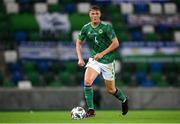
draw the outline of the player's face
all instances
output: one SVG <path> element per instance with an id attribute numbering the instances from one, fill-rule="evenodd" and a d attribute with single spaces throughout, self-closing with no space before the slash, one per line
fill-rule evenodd
<path id="1" fill-rule="evenodd" d="M 95 23 L 99 23 L 100 22 L 101 12 L 98 10 L 91 10 L 89 13 L 90 19 L 91 17 L 91 22 Z"/>

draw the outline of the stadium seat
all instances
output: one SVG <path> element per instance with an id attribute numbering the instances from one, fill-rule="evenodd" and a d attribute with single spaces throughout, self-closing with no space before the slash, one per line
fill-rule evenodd
<path id="1" fill-rule="evenodd" d="M 83 14 L 88 14 L 90 9 L 90 3 L 78 3 L 77 5 L 77 9 L 78 13 Z"/>
<path id="2" fill-rule="evenodd" d="M 143 82 L 140 86 L 148 88 L 149 87 L 153 87 L 154 85 L 153 81 L 149 80 L 147 80 Z"/>
<path id="3" fill-rule="evenodd" d="M 48 12 L 61 12 L 62 10 L 62 6 L 61 6 L 58 4 L 52 4 L 48 5 Z"/>
<path id="4" fill-rule="evenodd" d="M 3 6 L 1 5 L 0 4 L 1 9 L 0 7 L 0 15 L 1 21 L 0 25 L 2 25 L 3 22 L 4 24 L 7 16 L 4 12 L 5 11 Z M 6 23 L 7 23 L 7 22 L 6 21 Z"/>
<path id="5" fill-rule="evenodd" d="M 39 75 L 36 71 L 32 71 L 32 72 L 27 73 L 27 79 L 31 81 L 33 86 L 39 86 L 40 84 L 40 80 Z"/>
<path id="6" fill-rule="evenodd" d="M 134 73 L 136 71 L 136 67 L 135 63 L 122 63 L 122 72 L 125 71 L 132 73 Z"/>
<path id="7" fill-rule="evenodd" d="M 17 2 L 17 3 L 25 5 L 26 4 L 28 4 L 32 1 L 30 0 L 16 0 Z"/>
<path id="8" fill-rule="evenodd" d="M 128 32 L 122 31 L 120 32 L 118 32 L 116 33 L 118 40 L 124 42 L 125 41 L 129 41 L 129 36 Z"/>
<path id="9" fill-rule="evenodd" d="M 41 61 L 38 61 L 36 62 L 37 70 L 39 73 L 40 74 L 44 74 L 48 72 L 49 66 L 47 61 L 39 60 Z"/>
<path id="10" fill-rule="evenodd" d="M 59 3 L 62 3 L 64 5 L 72 3 L 75 3 L 74 0 L 60 0 Z"/>
<path id="11" fill-rule="evenodd" d="M 58 4 L 58 0 L 47 0 L 47 3 L 50 4 Z"/>
<path id="12" fill-rule="evenodd" d="M 177 12 L 176 4 L 174 3 L 166 3 L 165 2 L 164 7 L 165 14 L 176 14 Z"/>
<path id="13" fill-rule="evenodd" d="M 108 14 L 110 15 L 110 19 L 108 16 L 108 20 L 110 20 L 111 21 L 113 25 L 119 24 L 123 24 L 124 23 L 124 19 L 122 15 L 121 14 L 116 12 L 117 13 L 112 13 Z M 127 27 L 127 25 L 123 25 L 126 27 Z M 115 29 L 115 26 L 114 27 Z"/>
<path id="14" fill-rule="evenodd" d="M 6 4 L 11 3 L 15 3 L 17 1 L 15 0 L 4 0 L 2 1 Z"/>
<path id="15" fill-rule="evenodd" d="M 23 69 L 26 74 L 29 73 L 34 72 L 36 70 L 35 65 L 33 62 L 27 61 L 29 62 L 24 62 L 23 65 Z"/>
<path id="16" fill-rule="evenodd" d="M 179 9 L 178 5 L 179 7 L 180 5 L 180 1 L 177 0 L 173 2 L 177 3 L 176 4 Z"/>
<path id="17" fill-rule="evenodd" d="M 54 74 L 59 74 L 57 73 L 61 70 L 64 70 L 66 68 L 58 61 L 56 62 L 52 62 L 54 63 L 49 66 L 49 70 Z"/>
<path id="18" fill-rule="evenodd" d="M 76 9 L 76 4 L 71 4 L 73 3 L 69 4 L 66 4 L 64 7 L 64 11 L 67 13 L 71 13 L 76 12 L 77 8 Z"/>
<path id="19" fill-rule="evenodd" d="M 152 14 L 162 14 L 162 5 L 159 3 L 150 3 L 149 5 L 151 15 Z"/>
<path id="20" fill-rule="evenodd" d="M 21 72 L 22 68 L 21 70 L 21 63 L 19 62 L 15 62 L 17 63 L 9 63 L 7 64 L 8 68 L 7 66 L 9 73 L 17 72 Z"/>
<path id="21" fill-rule="evenodd" d="M 9 32 L 10 26 L 8 21 L 7 20 L 8 16 L 2 12 L 0 12 L 0 17 L 1 21 L 0 26 L 0 33 L 5 32 Z M 2 10 L 1 9 L 0 7 L 0 10 L 1 11 L 4 11 Z"/>
<path id="22" fill-rule="evenodd" d="M 166 80 L 166 76 L 163 75 L 160 81 L 156 83 L 156 86 L 159 87 L 168 87 L 169 85 L 168 81 Z"/>
<path id="23" fill-rule="evenodd" d="M 17 85 L 19 89 L 31 89 L 32 87 L 32 85 L 30 81 L 26 80 L 22 80 L 20 81 L 19 81 Z"/>
<path id="24" fill-rule="evenodd" d="M 162 69 L 164 73 L 175 72 L 176 70 L 176 68 L 175 63 L 163 63 L 162 68 Z"/>
<path id="25" fill-rule="evenodd" d="M 63 42 L 71 42 L 72 41 L 72 37 L 71 32 L 62 32 L 58 33 L 58 37 L 57 35 L 58 41 Z"/>
<path id="26" fill-rule="evenodd" d="M 17 83 L 22 80 L 24 79 L 24 74 L 23 76 L 22 72 L 18 71 L 15 71 L 11 73 L 11 78 L 15 86 L 16 85 L 17 87 Z"/>
<path id="27" fill-rule="evenodd" d="M 25 13 L 33 13 L 34 11 L 33 7 L 31 3 L 31 1 L 27 0 L 23 0 L 19 3 L 19 7 L 20 11 L 19 12 L 20 14 Z"/>
<path id="28" fill-rule="evenodd" d="M 113 25 L 114 30 L 117 32 L 127 32 L 128 30 L 126 25 L 120 22 L 120 20 L 117 21 L 119 22 L 114 22 Z M 120 15 L 119 14 L 119 16 L 120 16 Z"/>
<path id="29" fill-rule="evenodd" d="M 52 82 L 54 81 L 55 77 L 54 73 L 50 71 L 48 72 L 43 74 L 44 82 L 48 85 Z"/>
<path id="30" fill-rule="evenodd" d="M 106 6 L 112 4 L 112 0 L 90 0 L 91 4 L 93 5 Z"/>
<path id="31" fill-rule="evenodd" d="M 138 3 L 134 4 L 135 13 L 140 14 L 148 13 L 149 11 L 148 5 L 144 3 Z"/>
<path id="32" fill-rule="evenodd" d="M 176 63 L 176 72 L 180 73 L 180 63 Z"/>
<path id="33" fill-rule="evenodd" d="M 17 51 L 13 50 L 8 50 L 4 52 L 4 55 L 5 63 L 16 63 L 18 58 Z"/>
<path id="34" fill-rule="evenodd" d="M 155 27 L 156 31 L 156 32 L 161 33 L 167 33 L 168 31 L 168 34 L 171 30 L 171 27 L 167 25 L 163 24 L 159 24 Z"/>
<path id="35" fill-rule="evenodd" d="M 1 18 L 0 16 L 1 21 L 0 26 L 0 30 L 1 34 L 3 32 L 9 32 L 9 31 L 11 27 L 9 26 L 9 22 L 7 22 L 6 16 L 5 18 Z M 4 16 L 3 14 L 2 16 Z"/>
<path id="36" fill-rule="evenodd" d="M 142 28 L 142 32 L 145 33 L 154 33 L 154 27 L 151 25 L 144 25 Z"/>
<path id="37" fill-rule="evenodd" d="M 122 15 L 123 14 L 132 14 L 134 12 L 134 8 L 132 4 L 133 3 L 121 3 L 120 6 Z"/>
<path id="38" fill-rule="evenodd" d="M 111 4 L 101 9 L 105 9 L 105 12 L 109 13 L 110 15 L 113 14 L 120 14 L 120 11 L 119 8 L 120 10 L 119 6 Z"/>
<path id="39" fill-rule="evenodd" d="M 162 41 L 173 41 L 174 43 L 173 34 L 170 30 L 169 32 L 159 34 L 161 42 Z"/>
<path id="40" fill-rule="evenodd" d="M 153 87 L 154 86 L 154 82 L 148 78 L 150 77 L 148 75 L 147 78 L 143 81 L 141 82 L 140 86 L 147 88 Z"/>
<path id="41" fill-rule="evenodd" d="M 6 28 L 5 31 L 1 31 L 3 29 L 0 29 L 0 34 L 0 38 L 2 45 L 6 46 L 10 44 L 12 45 L 14 43 L 12 41 L 14 37 L 13 38 L 12 32 L 6 31 Z M 0 26 L 0 28 L 1 28 L 1 27 Z"/>
<path id="42" fill-rule="evenodd" d="M 152 62 L 154 63 L 150 63 L 150 71 L 153 72 L 161 72 L 162 70 L 162 64 L 157 62 Z"/>
<path id="43" fill-rule="evenodd" d="M 33 31 L 29 32 L 29 41 L 41 41 L 41 37 L 42 38 L 39 32 L 36 32 Z"/>
<path id="44" fill-rule="evenodd" d="M 146 81 L 146 73 L 142 71 L 138 71 L 140 72 L 136 72 L 136 80 L 139 85 L 140 85 L 144 82 Z"/>
<path id="45" fill-rule="evenodd" d="M 178 80 L 177 81 L 178 77 L 177 74 L 174 72 L 170 72 L 170 71 L 166 74 L 167 80 L 171 86 L 175 86 L 179 85 L 179 82 L 177 82 Z"/>
<path id="46" fill-rule="evenodd" d="M 132 32 L 131 36 L 131 40 L 134 41 L 143 41 L 143 36 L 142 32 L 137 31 L 133 31 L 135 32 Z"/>
<path id="47" fill-rule="evenodd" d="M 137 63 L 136 66 L 136 71 L 140 71 L 141 73 L 141 71 L 146 72 L 148 71 L 148 64 L 146 63 Z"/>
<path id="48" fill-rule="evenodd" d="M 28 39 L 27 32 L 21 31 L 18 32 L 16 32 L 15 35 L 15 40 L 17 44 L 21 44 L 22 43 L 27 42 L 27 37 Z"/>
<path id="49" fill-rule="evenodd" d="M 1 70 L 0 71 L 0 88 L 3 84 L 4 80 L 4 76 Z"/>
<path id="50" fill-rule="evenodd" d="M 47 12 L 48 10 L 47 4 L 45 3 L 35 3 L 34 8 L 36 14 L 42 14 Z"/>
<path id="51" fill-rule="evenodd" d="M 7 3 L 6 6 L 6 10 L 7 14 L 17 14 L 19 11 L 19 5 L 16 3 Z"/>
<path id="52" fill-rule="evenodd" d="M 161 81 L 162 79 L 162 73 L 158 72 L 151 72 L 149 76 L 150 76 L 150 78 L 155 84 L 155 85 Z"/>
<path id="53" fill-rule="evenodd" d="M 121 75 L 121 79 L 124 84 L 128 84 L 128 83 L 132 82 L 131 79 L 131 73 L 130 73 L 126 71 L 127 72 L 122 72 Z"/>
<path id="54" fill-rule="evenodd" d="M 70 73 L 76 73 L 77 71 L 77 63 L 75 62 L 66 62 L 65 67 L 67 72 Z"/>
<path id="55" fill-rule="evenodd" d="M 15 45 L 14 47 L 15 43 L 13 42 L 14 38 L 12 32 L 6 31 L 2 31 L 4 32 L 0 32 L 0 39 L 3 46 L 8 50 L 10 49 L 11 50 L 15 48 Z M 6 29 L 5 28 L 5 30 L 6 30 Z"/>
<path id="56" fill-rule="evenodd" d="M 72 73 L 70 73 L 65 71 L 63 72 L 59 72 L 58 76 L 58 80 L 60 83 L 61 81 L 63 85 L 66 86 L 72 86 L 75 82 L 75 80 L 73 80 L 73 76 Z"/>
<path id="57" fill-rule="evenodd" d="M 155 29 L 157 34 L 159 35 L 160 39 L 160 40 L 165 41 L 172 41 L 174 39 L 173 34 L 172 27 L 170 26 L 159 24 L 155 27 Z"/>
<path id="58" fill-rule="evenodd" d="M 158 39 L 158 37 L 156 33 L 145 33 L 144 36 L 144 40 L 147 41 L 157 41 Z"/>
<path id="59" fill-rule="evenodd" d="M 174 34 L 174 40 L 178 43 L 180 43 L 180 31 L 175 31 Z"/>

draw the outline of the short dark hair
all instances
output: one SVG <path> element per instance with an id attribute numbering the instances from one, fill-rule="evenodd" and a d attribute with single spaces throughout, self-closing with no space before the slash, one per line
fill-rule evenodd
<path id="1" fill-rule="evenodd" d="M 93 10 L 101 11 L 100 7 L 96 5 L 92 5 L 94 6 L 91 6 L 90 11 Z"/>

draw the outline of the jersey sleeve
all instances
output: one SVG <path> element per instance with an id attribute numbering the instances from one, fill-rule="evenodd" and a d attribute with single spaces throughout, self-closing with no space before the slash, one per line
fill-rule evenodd
<path id="1" fill-rule="evenodd" d="M 86 29 L 84 25 L 83 27 L 79 33 L 78 35 L 78 39 L 82 41 L 84 41 L 86 38 Z"/>
<path id="2" fill-rule="evenodd" d="M 108 24 L 107 30 L 107 34 L 108 38 L 112 41 L 112 38 L 113 40 L 116 36 L 115 32 L 110 24 L 109 26 Z"/>

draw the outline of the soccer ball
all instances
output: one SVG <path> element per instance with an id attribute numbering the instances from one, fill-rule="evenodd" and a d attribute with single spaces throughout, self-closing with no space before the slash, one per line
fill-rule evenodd
<path id="1" fill-rule="evenodd" d="M 74 107 L 71 111 L 71 118 L 77 120 L 79 120 L 85 118 L 86 114 L 85 110 L 83 109 L 85 108 L 79 107 Z"/>

